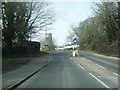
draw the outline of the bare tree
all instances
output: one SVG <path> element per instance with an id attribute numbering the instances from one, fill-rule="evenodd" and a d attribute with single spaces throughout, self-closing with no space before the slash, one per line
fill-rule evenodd
<path id="1" fill-rule="evenodd" d="M 45 2 L 41 0 L 41 2 L 33 2 L 29 3 L 28 8 L 29 6 L 29 10 L 28 17 L 29 15 L 28 19 L 30 32 L 29 33 L 31 39 L 31 36 L 42 30 L 44 30 L 45 27 L 49 25 L 53 24 L 54 20 L 55 22 L 54 15 L 54 9 L 49 5 L 50 3 L 49 2 Z"/>

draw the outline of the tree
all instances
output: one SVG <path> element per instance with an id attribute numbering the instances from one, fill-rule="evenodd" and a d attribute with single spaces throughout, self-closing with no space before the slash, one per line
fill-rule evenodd
<path id="1" fill-rule="evenodd" d="M 110 42 L 115 41 L 117 38 L 118 40 L 118 35 L 119 27 L 117 23 L 118 12 L 117 9 L 117 4 L 113 2 L 103 2 L 100 4 L 96 4 L 98 8 L 97 10 L 97 14 L 101 25 L 102 26 L 101 29 L 102 27 L 104 31 L 105 31 Z"/>
<path id="2" fill-rule="evenodd" d="M 47 2 L 42 1 L 38 3 L 36 2 L 32 3 L 28 6 L 30 7 L 29 16 L 31 16 L 31 18 L 29 18 L 29 19 L 28 23 L 29 21 L 29 26 L 30 32 L 29 33 L 31 39 L 32 35 L 34 35 L 38 32 L 42 30 L 44 30 L 45 27 L 49 25 L 53 24 L 54 20 L 55 22 L 54 15 L 54 9 L 51 7 L 50 7 L 48 2 Z"/>
<path id="3" fill-rule="evenodd" d="M 15 3 L 12 4 L 11 2 L 7 3 L 6 2 L 2 2 L 2 7 L 3 5 L 2 10 L 2 14 L 3 28 L 2 32 L 3 40 L 3 46 L 5 44 L 6 47 L 11 49 L 12 47 L 13 41 L 15 38 L 15 25 L 14 27 L 15 24 L 14 19 L 15 17 L 14 12 L 16 11 L 15 8 L 16 10 L 15 5 L 16 7 Z"/>
<path id="4" fill-rule="evenodd" d="M 0 2 L 0 63 L 2 63 L 2 13 L 1 12 L 2 12 L 2 3 Z M 0 66 L 1 69 L 0 69 L 2 71 L 2 65 Z M 1 72 L 2 73 L 2 72 Z M 2 83 L 2 82 L 1 83 Z M 1 84 L 2 85 L 2 84 Z"/>
<path id="5" fill-rule="evenodd" d="M 118 39 L 120 42 L 120 1 L 117 2 L 118 6 L 118 16 L 117 20 L 119 31 L 118 35 Z"/>
<path id="6" fill-rule="evenodd" d="M 40 2 L 2 2 L 2 21 L 3 27 L 2 29 L 3 49 L 7 50 L 8 54 L 12 49 L 14 53 L 14 49 L 24 48 L 28 49 L 29 45 L 27 45 L 29 41 L 29 38 L 31 42 L 31 38 L 33 34 L 34 35 L 40 31 L 45 29 L 43 28 L 45 27 L 52 24 L 54 21 L 53 8 L 52 10 L 48 2 L 45 2 L 41 0 Z"/>
<path id="7" fill-rule="evenodd" d="M 96 7 L 97 8 L 93 8 L 93 9 L 95 13 L 94 17 L 90 17 L 85 20 L 84 21 L 79 23 L 78 26 L 74 26 L 72 29 L 73 33 L 70 35 L 72 36 L 76 35 L 75 34 L 79 36 L 79 39 L 80 49 L 84 49 L 95 50 L 101 53 L 107 53 L 116 54 L 117 56 L 118 52 L 118 46 L 120 30 L 119 19 L 119 6 L 120 8 L 119 2 L 103 2 L 99 3 L 95 3 Z"/>
<path id="8" fill-rule="evenodd" d="M 2 5 L 2 13 L 3 19 L 2 17 L 3 24 L 3 28 L 2 33 L 3 31 L 3 39 L 5 46 L 9 47 L 9 48 L 11 47 L 12 49 L 13 43 L 16 43 L 20 45 L 23 45 L 25 41 L 29 39 L 30 37 L 31 39 L 31 35 L 36 33 L 41 30 L 43 30 L 44 27 L 53 23 L 53 17 L 49 7 L 49 4 L 46 2 L 42 1 L 38 3 L 36 2 L 3 2 Z"/>

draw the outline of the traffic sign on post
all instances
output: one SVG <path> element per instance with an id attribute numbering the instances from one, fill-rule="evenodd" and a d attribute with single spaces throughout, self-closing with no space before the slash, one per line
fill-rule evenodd
<path id="1" fill-rule="evenodd" d="M 73 41 L 75 42 L 73 43 L 78 43 L 78 39 L 76 38 L 75 37 Z"/>

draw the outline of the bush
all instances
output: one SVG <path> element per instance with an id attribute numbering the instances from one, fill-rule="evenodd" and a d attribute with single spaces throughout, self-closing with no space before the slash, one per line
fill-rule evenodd
<path id="1" fill-rule="evenodd" d="M 27 54 L 36 53 L 40 51 L 40 43 L 39 42 L 27 41 L 27 42 L 23 44 L 25 45 L 16 45 L 18 44 L 14 45 L 15 46 L 11 48 L 3 47 L 2 48 L 2 56 L 16 55 L 22 55 Z"/>

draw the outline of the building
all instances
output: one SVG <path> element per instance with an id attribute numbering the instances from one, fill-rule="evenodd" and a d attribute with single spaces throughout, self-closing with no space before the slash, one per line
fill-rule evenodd
<path id="1" fill-rule="evenodd" d="M 48 49 L 51 50 L 55 50 L 55 47 L 53 41 L 52 35 L 53 34 L 49 33 L 46 40 Z"/>

